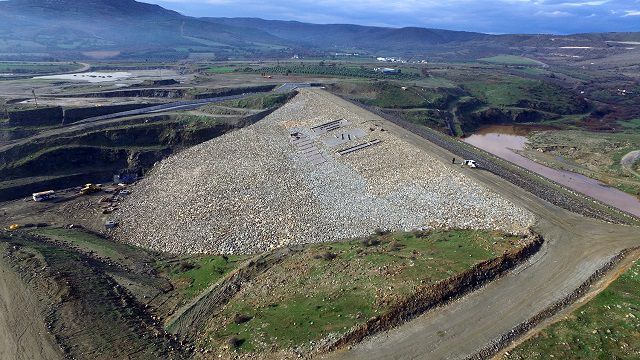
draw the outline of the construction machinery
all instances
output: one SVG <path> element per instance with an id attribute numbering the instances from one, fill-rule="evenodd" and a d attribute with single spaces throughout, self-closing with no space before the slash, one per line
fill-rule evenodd
<path id="1" fill-rule="evenodd" d="M 79 193 L 81 195 L 87 195 L 95 193 L 101 191 L 101 188 L 99 184 L 95 184 L 90 183 L 86 184 L 82 187 Z"/>

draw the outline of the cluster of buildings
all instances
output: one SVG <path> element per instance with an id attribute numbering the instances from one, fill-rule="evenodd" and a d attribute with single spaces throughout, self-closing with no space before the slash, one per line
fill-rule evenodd
<path id="1" fill-rule="evenodd" d="M 374 71 L 383 73 L 384 74 L 394 75 L 397 74 L 401 74 L 401 69 L 391 68 L 374 68 Z"/>
<path id="2" fill-rule="evenodd" d="M 407 61 L 400 58 L 392 57 L 377 57 L 376 60 L 379 61 L 383 62 L 400 63 L 406 63 Z"/>

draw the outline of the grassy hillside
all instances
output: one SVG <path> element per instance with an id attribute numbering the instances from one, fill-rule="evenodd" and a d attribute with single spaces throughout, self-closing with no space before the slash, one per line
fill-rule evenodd
<path id="1" fill-rule="evenodd" d="M 307 347 L 328 336 L 334 337 L 376 315 L 382 314 L 398 301 L 413 293 L 416 287 L 433 283 L 464 271 L 481 261 L 496 257 L 506 250 L 518 245 L 518 238 L 487 232 L 465 231 L 448 231 L 386 234 L 382 233 L 359 241 L 314 245 L 270 268 L 241 290 L 212 320 L 201 345 L 211 349 L 227 348 L 231 351 L 249 352 L 260 351 L 275 351 L 299 346 Z"/>
<path id="2" fill-rule="evenodd" d="M 480 61 L 490 63 L 499 64 L 512 65 L 535 66 L 540 66 L 544 64 L 536 60 L 524 57 L 512 55 L 498 55 L 492 57 L 482 58 L 478 60 Z"/>

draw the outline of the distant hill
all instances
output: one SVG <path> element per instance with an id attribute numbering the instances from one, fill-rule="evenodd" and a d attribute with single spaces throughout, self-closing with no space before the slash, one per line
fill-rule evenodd
<path id="1" fill-rule="evenodd" d="M 10 0 L 5 2 L 0 2 L 0 52 L 32 54 L 47 53 L 55 57 L 83 56 L 82 54 L 97 52 L 119 53 L 123 56 L 135 55 L 141 57 L 185 57 L 191 52 L 204 50 L 219 52 L 222 57 L 228 53 L 228 49 L 241 49 L 247 54 L 254 52 L 266 52 L 286 46 L 286 42 L 260 30 L 239 28 L 231 25 L 217 24 L 182 15 L 176 12 L 158 6 L 130 0 Z"/>
<path id="2" fill-rule="evenodd" d="M 392 28 L 339 24 L 326 25 L 305 23 L 294 21 L 265 20 L 256 18 L 202 18 L 212 23 L 257 29 L 295 43 L 308 44 L 321 48 L 342 50 L 349 49 L 373 51 L 396 50 L 400 49 L 407 50 L 412 48 L 421 49 L 428 47 L 459 42 L 464 42 L 491 39 L 491 35 L 477 33 L 412 27 L 402 28 Z"/>
<path id="3" fill-rule="evenodd" d="M 472 60 L 501 54 L 540 57 L 557 54 L 557 49 L 563 49 L 567 59 L 597 58 L 626 51 L 622 42 L 640 41 L 640 33 L 586 34 L 566 36 L 544 35 L 493 35 L 477 33 L 412 27 L 402 28 L 375 27 L 344 24 L 319 25 L 292 21 L 265 20 L 254 18 L 193 18 L 155 5 L 129 0 L 0 0 L 0 60 L 57 58 L 62 59 L 101 58 L 130 59 L 181 59 L 191 57 L 203 57 L 213 59 L 240 58 L 285 58 L 297 54 L 302 56 L 325 55 L 332 53 L 356 53 L 380 56 L 398 56 L 436 60 Z"/>

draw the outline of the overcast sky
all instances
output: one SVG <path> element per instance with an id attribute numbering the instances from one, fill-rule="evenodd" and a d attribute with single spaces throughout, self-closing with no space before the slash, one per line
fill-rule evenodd
<path id="1" fill-rule="evenodd" d="M 158 4 L 185 14 L 195 16 L 251 17 L 285 20 L 296 20 L 315 23 L 346 23 L 397 27 L 416 26 L 496 33 L 562 33 L 620 31 L 640 31 L 640 0 L 593 0 L 589 1 L 573 0 L 140 0 Z"/>

